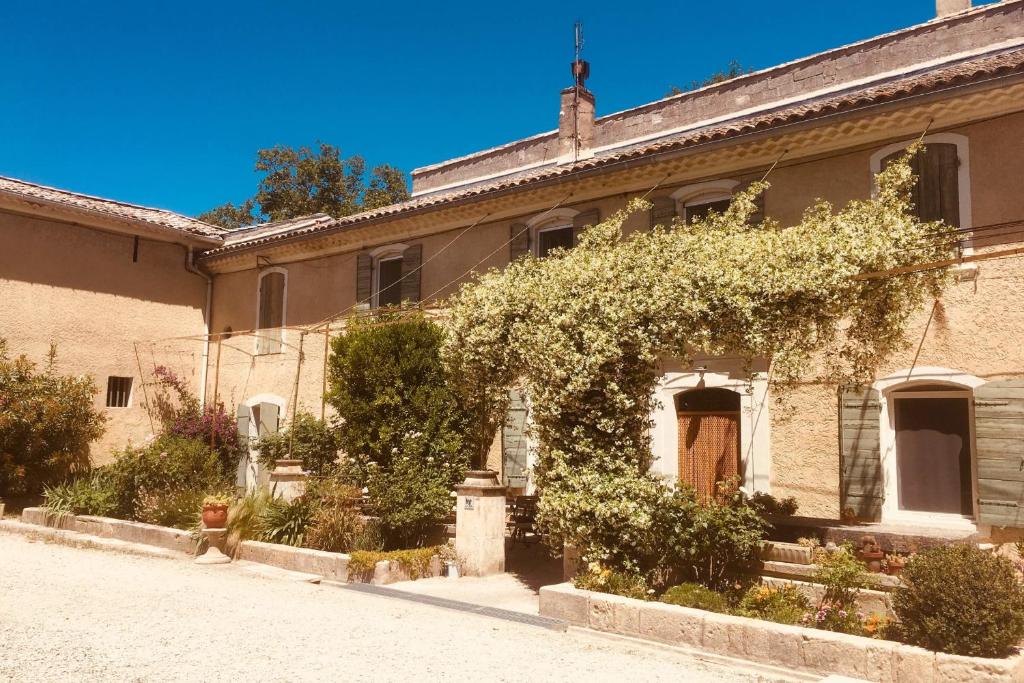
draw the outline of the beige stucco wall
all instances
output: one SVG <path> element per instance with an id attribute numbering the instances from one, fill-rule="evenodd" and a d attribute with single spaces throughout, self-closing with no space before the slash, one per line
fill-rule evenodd
<path id="1" fill-rule="evenodd" d="M 51 341 L 57 345 L 57 370 L 66 374 L 89 374 L 98 386 L 94 405 L 109 418 L 105 435 L 91 447 L 95 462 L 106 462 L 111 451 L 131 441 L 139 442 L 151 433 L 133 341 L 202 333 L 206 280 L 185 270 L 186 247 L 141 238 L 137 263 L 132 261 L 133 236 L 0 211 L 0 336 L 7 338 L 10 354 L 25 354 L 33 361 L 44 363 Z M 133 376 L 133 394 L 129 408 L 105 408 L 107 376 Z M 167 356 L 167 363 L 195 381 L 200 365 L 192 361 L 191 350 L 181 349 Z M 143 368 L 151 368 L 152 349 L 161 345 L 140 345 Z"/>
<path id="2" fill-rule="evenodd" d="M 1020 341 L 1024 323 L 1024 260 L 1019 258 L 978 264 L 970 273 L 971 279 L 955 279 L 944 296 L 939 314 L 927 325 L 930 306 L 916 315 L 910 326 L 911 347 L 890 360 L 879 375 L 909 368 L 920 346 L 917 365 L 945 367 L 988 379 L 1024 373 L 1024 345 Z M 839 466 L 836 386 L 811 382 L 793 392 L 784 406 L 774 407 L 769 395 L 770 425 L 762 434 L 770 452 L 770 490 L 776 494 L 797 496 L 804 514 L 836 517 L 839 512 Z M 969 142 L 971 215 L 974 227 L 1024 219 L 1024 196 L 1016 185 L 1024 174 L 1024 155 L 1010 141 L 1024 139 L 1024 113 L 946 131 L 966 136 Z M 872 182 L 870 156 L 893 140 L 822 159 L 787 159 L 770 175 L 771 188 L 765 198 L 766 213 L 784 225 L 798 221 L 804 210 L 820 197 L 840 206 L 853 199 L 870 197 Z M 421 292 L 425 296 L 441 289 L 440 297 L 455 290 L 447 284 L 497 250 L 479 269 L 507 264 L 510 224 L 527 222 L 536 212 L 479 225 L 446 248 L 458 230 L 406 242 L 424 244 Z M 287 325 L 306 325 L 351 307 L 355 302 L 355 252 L 290 263 L 270 264 L 288 269 Z M 291 416 L 296 373 L 299 332 L 287 331 L 285 352 L 271 356 L 252 357 L 253 338 L 236 336 L 224 343 L 237 346 L 242 351 L 224 351 L 219 384 L 220 395 L 235 404 L 266 393 L 285 398 Z M 215 331 L 249 329 L 255 324 L 257 269 L 216 275 L 213 324 Z M 323 336 L 315 334 L 305 336 L 298 391 L 300 407 L 319 414 L 323 369 Z M 603 218 L 621 208 L 634 193 L 610 193 L 606 198 L 564 206 L 574 210 L 599 209 Z M 669 195 L 682 186 L 714 179 L 696 178 L 663 184 L 654 196 Z M 631 217 L 625 232 L 647 228 L 647 214 Z M 727 177 L 745 184 L 757 174 L 741 173 Z M 663 460 L 671 456 L 671 445 L 661 444 Z M 668 379 L 685 382 L 684 372 Z"/>

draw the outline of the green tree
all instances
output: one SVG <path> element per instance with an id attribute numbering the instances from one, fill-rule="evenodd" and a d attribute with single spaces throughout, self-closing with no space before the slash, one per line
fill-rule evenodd
<path id="1" fill-rule="evenodd" d="M 13 359 L 8 354 L 6 341 L 0 337 L 0 496 L 38 495 L 46 485 L 55 483 L 89 468 L 89 444 L 103 433 L 105 417 L 92 406 L 97 388 L 90 377 L 62 376 L 54 372 L 55 348 L 51 347 L 48 363 L 42 373 L 24 355 Z"/>
<path id="2" fill-rule="evenodd" d="M 340 148 L 321 142 L 316 149 L 306 146 L 295 148 L 281 145 L 257 151 L 255 169 L 260 178 L 255 196 L 237 206 L 229 202 L 201 214 L 199 219 L 230 229 L 267 220 L 274 221 L 290 219 L 317 213 L 325 213 L 335 218 L 407 200 L 409 193 L 404 173 L 395 167 L 385 164 L 372 168 L 368 174 L 364 159 L 357 155 L 343 158 Z"/>
<path id="3" fill-rule="evenodd" d="M 345 334 L 332 340 L 327 400 L 339 414 L 339 443 L 367 486 L 374 511 L 380 518 L 390 545 L 418 545 L 431 525 L 443 520 L 451 506 L 449 494 L 455 484 L 462 480 L 469 462 L 468 420 L 439 355 L 444 331 L 420 313 L 385 312 L 368 321 L 354 321 Z"/>

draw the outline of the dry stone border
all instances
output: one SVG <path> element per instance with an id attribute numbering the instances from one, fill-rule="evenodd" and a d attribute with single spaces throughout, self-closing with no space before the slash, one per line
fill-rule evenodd
<path id="1" fill-rule="evenodd" d="M 350 555 L 249 540 L 241 542 L 237 559 L 268 565 L 291 571 L 318 575 L 330 580 L 341 582 L 361 582 L 383 585 L 412 579 L 408 573 L 398 562 L 385 560 L 376 563 L 373 572 L 363 576 L 349 573 Z M 56 515 L 40 507 L 23 509 L 22 523 L 41 526 L 109 539 L 154 546 L 194 555 L 197 544 L 188 531 L 113 518 L 80 515 Z M 431 559 L 427 576 L 440 576 L 444 566 L 436 554 Z"/>
<path id="2" fill-rule="evenodd" d="M 939 653 L 899 643 L 781 624 L 583 590 L 565 583 L 540 588 L 540 612 L 542 616 L 560 619 L 577 626 L 691 648 L 814 674 L 834 674 L 881 683 L 991 683 L 1024 681 L 1024 657 L 1020 654 L 1004 659 L 964 657 Z"/>

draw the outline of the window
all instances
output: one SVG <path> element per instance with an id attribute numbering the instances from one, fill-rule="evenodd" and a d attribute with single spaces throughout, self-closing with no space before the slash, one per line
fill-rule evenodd
<path id="1" fill-rule="evenodd" d="M 542 258 L 546 256 L 553 250 L 557 248 L 571 249 L 574 245 L 574 231 L 572 226 L 561 226 L 538 230 L 537 235 L 537 256 Z"/>
<path id="2" fill-rule="evenodd" d="M 377 277 L 376 300 L 376 306 L 396 306 L 401 304 L 402 298 L 402 281 L 403 258 L 399 255 L 378 260 Z"/>
<path id="3" fill-rule="evenodd" d="M 281 353 L 282 348 L 283 333 L 281 329 L 285 323 L 286 271 L 279 269 L 274 269 L 264 273 L 259 277 L 258 300 L 258 327 L 256 350 L 257 354 Z"/>
<path id="4" fill-rule="evenodd" d="M 919 385 L 911 388 L 894 391 L 893 396 L 897 487 L 899 509 L 918 512 L 954 514 L 969 516 L 973 514 L 973 490 L 972 485 L 969 392 L 945 385 Z"/>
<path id="5" fill-rule="evenodd" d="M 721 213 L 728 209 L 734 192 L 739 185 L 739 181 L 726 179 L 721 179 L 681 187 L 669 196 L 676 202 L 677 214 L 688 224 L 704 218 L 712 211 Z"/>
<path id="6" fill-rule="evenodd" d="M 959 197 L 959 159 L 957 145 L 950 143 L 926 142 L 925 150 L 913 158 L 911 166 L 917 178 L 912 194 L 915 215 L 923 222 L 942 221 L 949 225 L 961 228 L 961 217 Z M 902 155 L 904 150 L 900 150 L 883 157 L 881 166 L 883 169 Z"/>
<path id="7" fill-rule="evenodd" d="M 686 223 L 692 223 L 707 217 L 710 211 L 714 211 L 718 213 L 724 213 L 729 207 L 731 201 L 731 197 L 725 197 L 723 198 L 695 200 L 684 204 L 684 219 Z"/>
<path id="8" fill-rule="evenodd" d="M 133 377 L 125 377 L 109 376 L 107 386 L 106 406 L 121 408 L 129 406 L 133 381 Z"/>

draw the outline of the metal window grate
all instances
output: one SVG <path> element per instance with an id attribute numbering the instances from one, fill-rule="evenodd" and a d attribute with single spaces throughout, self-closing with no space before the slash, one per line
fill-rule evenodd
<path id="1" fill-rule="evenodd" d="M 124 377 L 108 376 L 107 390 L 106 407 L 128 407 L 131 394 L 133 379 L 132 377 Z"/>

